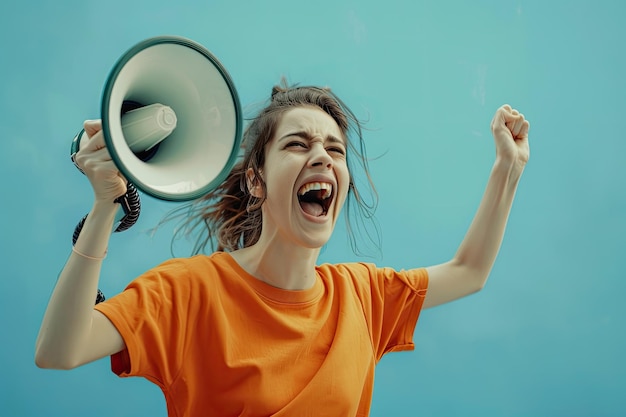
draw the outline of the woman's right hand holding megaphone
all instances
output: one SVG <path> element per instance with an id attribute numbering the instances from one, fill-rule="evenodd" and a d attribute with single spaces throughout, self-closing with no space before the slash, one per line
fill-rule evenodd
<path id="1" fill-rule="evenodd" d="M 106 147 L 102 130 L 102 124 L 101 120 L 88 120 L 84 122 L 84 128 L 86 135 L 89 139 L 81 142 L 79 151 L 75 155 L 74 160 L 75 164 L 83 171 L 88 178 L 92 186 L 96 203 L 113 203 L 115 199 L 125 194 L 127 181 L 122 175 L 114 163 Z"/>

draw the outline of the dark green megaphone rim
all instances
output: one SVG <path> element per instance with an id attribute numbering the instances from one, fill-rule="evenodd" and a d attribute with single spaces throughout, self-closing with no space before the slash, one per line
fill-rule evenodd
<path id="1" fill-rule="evenodd" d="M 199 198 L 218 187 L 227 177 L 237 160 L 242 139 L 242 112 L 238 94 L 229 74 L 219 60 L 203 46 L 189 39 L 178 36 L 157 36 L 141 41 L 126 51 L 118 60 L 108 75 L 103 92 L 101 104 L 102 129 L 105 142 L 114 162 L 123 175 L 141 191 L 156 198 L 167 201 L 187 201 Z M 114 83 L 124 66 L 138 53 L 145 49 L 160 44 L 175 44 L 188 47 L 205 56 L 217 69 L 229 88 L 235 108 L 236 129 L 234 141 L 230 156 L 224 167 L 215 179 L 205 186 L 193 192 L 176 195 L 162 192 L 146 185 L 132 174 L 126 167 L 114 147 L 109 126 L 109 117 L 108 110 Z"/>

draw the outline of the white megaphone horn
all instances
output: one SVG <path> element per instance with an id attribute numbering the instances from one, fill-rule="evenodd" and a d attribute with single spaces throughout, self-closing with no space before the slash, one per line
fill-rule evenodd
<path id="1" fill-rule="evenodd" d="M 139 212 L 138 190 L 158 199 L 169 201 L 189 201 L 200 197 L 217 188 L 225 179 L 238 158 L 242 135 L 242 112 L 236 89 L 229 75 L 217 58 L 201 45 L 191 40 L 175 36 L 160 36 L 144 40 L 126 51 L 117 61 L 109 74 L 104 87 L 101 102 L 102 131 L 107 148 L 118 169 L 129 182 L 129 192 L 120 200 L 127 222 L 115 230 L 124 230 L 134 224 Z M 80 147 L 81 140 L 86 137 L 82 130 L 73 140 L 71 149 L 72 159 Z M 75 231 L 74 242 L 82 227 L 83 219 Z"/>
<path id="2" fill-rule="evenodd" d="M 171 201 L 183 201 L 195 199 L 216 188 L 225 178 L 237 159 L 242 133 L 242 119 L 241 108 L 235 86 L 222 64 L 202 45 L 182 37 L 162 36 L 147 39 L 135 45 L 121 56 L 111 71 L 105 84 L 101 104 L 101 115 L 105 142 L 114 162 L 123 175 L 141 191 L 159 199 Z"/>

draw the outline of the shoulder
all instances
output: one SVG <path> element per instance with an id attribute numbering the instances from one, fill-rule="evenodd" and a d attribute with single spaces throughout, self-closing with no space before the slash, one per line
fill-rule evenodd
<path id="1" fill-rule="evenodd" d="M 217 252 L 210 255 L 195 255 L 191 257 L 180 257 L 167 259 L 139 276 L 128 287 L 143 286 L 182 287 L 193 286 L 207 284 L 215 281 L 220 277 L 233 275 L 234 272 L 228 255 L 221 252 Z M 210 277 L 214 279 L 206 279 Z"/>
<path id="2" fill-rule="evenodd" d="M 123 291 L 105 302 L 122 305 L 124 309 L 128 309 L 132 306 L 140 306 L 157 312 L 166 309 L 170 311 L 177 310 L 182 314 L 193 305 L 207 307 L 227 289 L 233 287 L 232 283 L 238 281 L 234 277 L 237 273 L 233 270 L 228 260 L 228 255 L 221 253 L 215 253 L 210 255 L 197 255 L 190 257 L 171 258 L 164 261 L 140 275 L 128 284 Z"/>
<path id="3" fill-rule="evenodd" d="M 200 254 L 189 257 L 180 257 L 167 259 L 155 267 L 150 270 L 151 272 L 164 273 L 173 273 L 186 271 L 190 273 L 205 272 L 208 270 L 213 271 L 227 270 L 231 271 L 233 265 L 232 258 L 227 253 L 221 252 L 216 252 L 209 255 Z"/>
<path id="4" fill-rule="evenodd" d="M 201 268 L 211 267 L 211 265 L 219 266 L 220 265 L 228 264 L 228 260 L 229 256 L 223 252 L 216 252 L 208 255 L 200 254 L 187 257 L 178 257 L 167 259 L 152 269 L 157 271 L 164 270 L 176 270 L 181 268 L 185 268 L 191 270 Z"/>
<path id="5" fill-rule="evenodd" d="M 377 275 L 377 267 L 373 264 L 354 262 L 356 263 L 342 263 L 332 264 L 328 263 L 322 264 L 316 267 L 317 272 L 323 279 L 338 283 L 344 283 L 348 282 L 358 287 L 365 286 L 369 287 L 373 278 Z"/>
<path id="6" fill-rule="evenodd" d="M 389 287 L 407 287 L 415 292 L 425 291 L 428 285 L 428 274 L 426 268 L 404 269 L 395 269 L 391 267 L 380 267 L 373 263 L 359 262 L 354 263 L 322 264 L 317 268 L 320 275 L 328 277 L 335 282 L 348 280 L 355 288 L 376 292 Z"/>
<path id="7" fill-rule="evenodd" d="M 376 269 L 376 266 L 373 264 L 353 262 L 355 263 L 339 263 L 333 264 L 329 263 L 325 263 L 318 266 L 316 268 L 321 274 L 333 276 L 369 277 Z"/>

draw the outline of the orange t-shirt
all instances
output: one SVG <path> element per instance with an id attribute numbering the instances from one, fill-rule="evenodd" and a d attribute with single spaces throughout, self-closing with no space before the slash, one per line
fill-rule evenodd
<path id="1" fill-rule="evenodd" d="M 169 416 L 317 416 L 367 416 L 370 410 L 375 366 L 385 352 L 413 349 L 412 336 L 427 289 L 428 277 L 425 269 L 398 271 L 362 263 L 317 266 L 318 279 L 312 288 L 300 291 L 287 291 L 270 286 L 246 273 L 228 253 L 219 252 L 208 256 L 203 255 L 167 261 L 136 279 L 122 293 L 94 307 L 109 318 L 121 334 L 126 344 L 125 350 L 111 357 L 112 371 L 121 376 L 142 376 L 158 385 L 165 395 Z"/>

